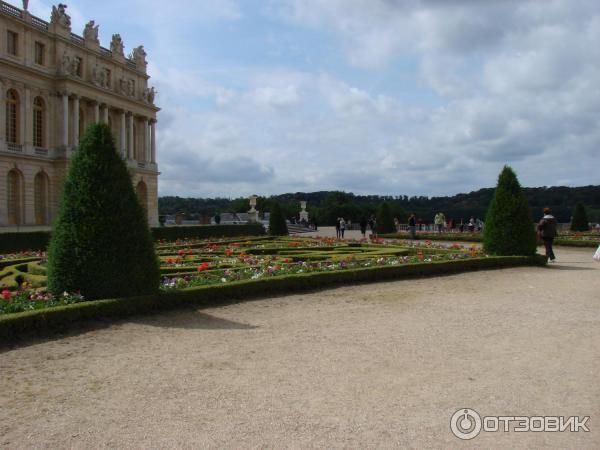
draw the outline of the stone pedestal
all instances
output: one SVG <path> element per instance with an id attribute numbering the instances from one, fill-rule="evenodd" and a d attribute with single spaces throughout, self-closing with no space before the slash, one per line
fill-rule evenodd
<path id="1" fill-rule="evenodd" d="M 259 222 L 259 214 L 257 210 L 255 209 L 256 205 L 257 197 L 252 195 L 249 199 L 250 209 L 248 212 L 248 223 L 255 223 Z"/>
<path id="2" fill-rule="evenodd" d="M 301 211 L 299 215 L 299 218 L 301 222 L 304 221 L 309 222 L 309 214 L 306 210 L 306 206 L 307 202 L 305 201 L 301 201 L 300 203 L 301 207 Z"/>

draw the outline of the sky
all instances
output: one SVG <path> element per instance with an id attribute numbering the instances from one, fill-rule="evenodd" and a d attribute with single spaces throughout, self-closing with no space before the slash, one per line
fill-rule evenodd
<path id="1" fill-rule="evenodd" d="M 600 2 L 594 0 L 173 0 L 83 0 L 67 3 L 74 30 L 79 35 L 90 18 L 100 25 L 100 42 L 108 48 L 112 33 L 121 33 L 127 51 L 143 43 L 148 54 L 150 82 L 158 91 L 157 151 L 160 174 L 158 194 L 191 197 L 230 197 L 327 190 L 340 190 L 362 194 L 407 195 L 449 195 L 493 186 L 504 163 L 513 166 L 524 186 L 582 185 L 600 184 Z M 52 1 L 31 0 L 29 8 L 33 14 L 48 20 Z"/>

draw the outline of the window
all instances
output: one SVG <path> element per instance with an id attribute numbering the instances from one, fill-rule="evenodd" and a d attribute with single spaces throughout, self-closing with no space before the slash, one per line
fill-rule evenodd
<path id="1" fill-rule="evenodd" d="M 35 221 L 36 225 L 46 225 L 48 222 L 47 206 L 48 192 L 48 176 L 43 172 L 39 172 L 34 179 L 34 199 Z"/>
<path id="2" fill-rule="evenodd" d="M 35 63 L 42 66 L 45 65 L 45 46 L 43 43 L 35 41 Z"/>
<path id="3" fill-rule="evenodd" d="M 8 143 L 19 144 L 19 101 L 18 94 L 12 89 L 7 92 L 6 105 L 6 140 Z"/>
<path id="4" fill-rule="evenodd" d="M 80 141 L 82 139 L 85 132 L 85 117 L 84 110 L 80 107 L 79 114 L 79 124 L 78 122 L 79 137 Z M 75 143 L 79 145 L 79 142 Z"/>
<path id="5" fill-rule="evenodd" d="M 44 133 L 45 107 L 43 99 L 40 97 L 36 97 L 34 100 L 33 113 L 33 143 L 35 147 L 44 147 Z"/>
<path id="6" fill-rule="evenodd" d="M 8 183 L 7 189 L 8 211 L 8 225 L 18 225 L 22 224 L 22 174 L 17 170 L 14 169 L 9 171 L 7 179 Z"/>
<path id="7" fill-rule="evenodd" d="M 18 34 L 14 32 L 9 30 L 8 32 L 7 30 L 7 53 L 16 56 L 18 55 Z"/>

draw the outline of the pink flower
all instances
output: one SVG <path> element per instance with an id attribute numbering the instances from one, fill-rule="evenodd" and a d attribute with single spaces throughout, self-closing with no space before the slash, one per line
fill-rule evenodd
<path id="1" fill-rule="evenodd" d="M 4 289 L 1 294 L 4 300 L 6 300 L 10 299 L 11 295 L 11 293 L 8 289 Z"/>

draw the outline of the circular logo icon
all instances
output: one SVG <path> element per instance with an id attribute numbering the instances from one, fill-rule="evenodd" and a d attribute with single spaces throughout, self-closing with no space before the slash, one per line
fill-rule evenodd
<path id="1" fill-rule="evenodd" d="M 480 433 L 482 426 L 482 421 L 480 415 L 474 409 L 464 408 L 455 412 L 451 418 L 450 427 L 453 434 L 457 437 L 463 440 L 469 440 L 474 438 Z"/>

